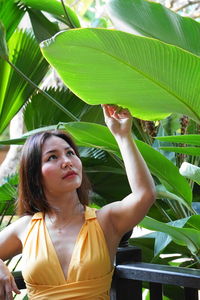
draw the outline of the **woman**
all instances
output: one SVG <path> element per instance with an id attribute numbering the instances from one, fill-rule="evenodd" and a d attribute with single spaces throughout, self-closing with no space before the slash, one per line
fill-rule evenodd
<path id="1" fill-rule="evenodd" d="M 106 124 L 115 138 L 122 154 L 129 183 L 132 192 L 121 201 L 111 203 L 96 211 L 87 206 L 88 187 L 76 147 L 69 136 L 60 132 L 51 132 L 41 133 L 31 137 L 24 146 L 21 163 L 18 211 L 23 216 L 0 233 L 0 299 L 12 299 L 12 292 L 20 293 L 11 274 L 3 262 L 17 254 L 22 253 L 24 267 L 22 271 L 27 287 L 29 299 L 83 299 L 92 300 L 109 299 L 109 291 L 113 270 L 113 263 L 118 243 L 123 235 L 141 221 L 148 211 L 155 198 L 154 184 L 148 169 L 131 136 L 132 118 L 128 110 L 120 109 L 116 106 L 102 105 Z"/>

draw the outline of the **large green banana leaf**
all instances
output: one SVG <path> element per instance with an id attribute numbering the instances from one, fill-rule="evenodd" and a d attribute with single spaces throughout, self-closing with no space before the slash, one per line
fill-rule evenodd
<path id="1" fill-rule="evenodd" d="M 160 147 L 161 151 L 162 150 L 178 153 L 187 154 L 187 155 L 200 156 L 200 147 L 170 147 L 166 146 L 168 147 Z"/>
<path id="2" fill-rule="evenodd" d="M 191 134 L 187 135 L 183 135 L 171 136 L 157 137 L 155 138 L 164 142 L 180 143 L 192 145 L 200 146 L 200 136 L 196 134 Z M 161 146 L 163 147 L 158 147 L 163 150 L 168 151 L 185 154 L 189 155 L 200 156 L 200 147 L 189 147 L 183 146 L 185 147 L 181 147 Z"/>
<path id="3" fill-rule="evenodd" d="M 177 167 L 175 166 L 167 159 L 161 154 L 148 145 L 138 140 L 136 140 L 137 145 L 147 164 L 153 174 L 158 177 L 161 182 L 165 185 L 170 185 L 171 191 L 183 198 L 186 202 L 191 203 L 192 197 L 191 190 L 185 178 L 180 175 Z M 103 149 L 107 151 L 111 151 L 120 157 L 120 153 L 113 136 L 105 126 L 100 125 L 91 123 L 84 122 L 73 122 L 71 123 L 63 124 L 68 131 L 72 134 L 78 144 L 84 146 L 97 147 Z"/>
<path id="4" fill-rule="evenodd" d="M 55 67 L 63 80 L 72 91 L 89 104 L 95 104 L 108 103 L 117 104 L 129 108 L 132 114 L 137 117 L 142 119 L 153 120 L 161 119 L 173 112 L 187 115 L 200 124 L 200 58 L 181 49 L 153 39 L 136 36 L 120 31 L 101 29 L 77 29 L 59 33 L 51 39 L 43 42 L 41 48 L 43 54 L 52 66 Z"/>
<path id="5" fill-rule="evenodd" d="M 156 232 L 155 237 L 155 241 L 154 254 L 155 256 L 160 254 L 164 249 L 165 248 L 171 243 L 172 239 L 169 235 L 163 232 Z M 168 225 L 171 225 L 175 227 L 182 228 L 184 227 L 190 217 L 182 219 L 181 219 L 171 222 L 168 223 Z"/>
<path id="6" fill-rule="evenodd" d="M 69 6 L 65 5 L 66 13 L 67 11 L 67 17 L 66 15 L 62 5 L 60 1 L 54 0 L 48 1 L 50 0 L 21 0 L 20 2 L 30 7 L 38 10 L 47 12 L 51 14 L 60 21 L 66 23 L 70 28 L 72 24 L 73 27 L 80 27 L 80 23 L 76 14 L 75 13 Z"/>
<path id="7" fill-rule="evenodd" d="M 171 203 L 171 200 L 175 201 L 180 204 L 186 207 L 191 213 L 195 213 L 191 206 L 191 204 L 185 201 L 184 200 L 184 199 L 168 191 L 164 186 L 160 185 L 156 185 L 156 191 L 157 199 L 169 199 L 170 201 L 170 203 L 173 207 L 174 210 L 174 202 Z"/>
<path id="8" fill-rule="evenodd" d="M 140 151 L 147 163 L 152 173 L 153 174 L 158 177 L 161 182 L 173 193 L 179 196 L 184 199 L 187 203 L 191 203 L 192 199 L 192 191 L 185 178 L 179 174 L 178 168 L 160 153 L 148 145 L 138 140 L 136 140 L 137 145 Z M 52 129 L 56 127 L 65 128 L 74 138 L 76 142 L 79 146 L 92 147 L 96 147 L 112 153 L 120 157 L 120 153 L 117 145 L 114 138 L 110 132 L 106 127 L 99 124 L 90 123 L 86 122 L 71 122 L 67 123 L 62 123 L 58 126 L 53 126 L 42 128 L 29 132 L 25 134 L 25 138 L 30 135 L 38 131 Z M 11 141 L 9 143 L 17 143 L 17 140 Z M 1 141 L 0 144 L 4 144 L 7 142 Z M 20 144 L 22 141 L 20 138 L 19 140 Z"/>
<path id="9" fill-rule="evenodd" d="M 194 229 L 198 231 L 200 231 L 200 216 L 198 215 L 194 215 L 187 218 L 182 219 L 167 223 L 169 225 L 180 228 L 187 228 Z M 158 255 L 164 248 L 168 246 L 172 239 L 167 233 L 161 232 L 157 232 L 155 242 L 155 247 L 154 252 L 155 250 L 155 255 Z"/>
<path id="10" fill-rule="evenodd" d="M 165 141 L 175 143 L 182 143 L 192 145 L 200 146 L 200 135 L 194 134 L 190 134 L 188 135 L 184 135 L 168 136 L 157 136 L 156 139 L 163 141 Z"/>
<path id="11" fill-rule="evenodd" d="M 4 130 L 14 116 L 29 98 L 35 89 L 31 86 L 14 71 L 7 62 L 0 59 L 0 126 L 0 133 Z M 8 42 L 9 52 L 9 60 L 21 70 L 33 81 L 37 84 L 39 84 L 46 73 L 48 68 L 48 64 L 45 60 L 41 53 L 37 43 L 31 34 L 27 32 L 20 31 L 16 31 L 12 36 Z"/>
<path id="12" fill-rule="evenodd" d="M 164 42 L 178 46 L 184 49 L 197 55 L 200 55 L 200 24 L 191 18 L 181 16 L 171 11 L 161 4 L 143 0 L 109 0 L 107 3 L 107 7 L 109 15 L 116 29 L 126 31 L 131 33 L 135 33 L 135 31 L 142 35 L 162 40 Z"/>
<path id="13" fill-rule="evenodd" d="M 170 235 L 176 244 L 183 246 L 187 246 L 189 250 L 190 250 L 192 254 L 199 255 L 200 243 L 200 237 L 199 230 L 198 230 L 191 228 L 178 228 L 165 223 L 163 223 L 148 217 L 145 217 L 141 223 L 139 225 L 148 229 L 157 231 L 161 231 Z"/>
<path id="14" fill-rule="evenodd" d="M 22 8 L 21 10 L 19 4 L 17 4 L 15 0 L 1 0 L 0 3 L 0 21 L 4 24 L 6 31 L 6 40 L 8 41 L 11 36 L 12 35 L 23 16 L 25 12 Z"/>

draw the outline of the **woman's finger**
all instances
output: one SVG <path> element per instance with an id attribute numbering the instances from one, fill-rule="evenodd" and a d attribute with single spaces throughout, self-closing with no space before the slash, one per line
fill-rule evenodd
<path id="1" fill-rule="evenodd" d="M 4 287 L 0 282 L 0 299 L 4 300 L 5 299 L 6 300 L 5 295 L 5 291 Z"/>
<path id="2" fill-rule="evenodd" d="M 11 281 L 10 279 L 6 279 L 5 282 L 5 294 L 6 298 L 4 299 L 9 300 L 13 300 L 12 290 Z"/>
<path id="3" fill-rule="evenodd" d="M 21 292 L 18 288 L 15 281 L 13 276 L 11 274 L 11 283 L 12 289 L 16 294 L 20 294 Z"/>
<path id="4" fill-rule="evenodd" d="M 109 105 L 102 105 L 104 115 L 105 119 L 107 116 L 108 118 L 112 116 L 114 114 L 115 110 L 115 108 L 113 106 Z"/>

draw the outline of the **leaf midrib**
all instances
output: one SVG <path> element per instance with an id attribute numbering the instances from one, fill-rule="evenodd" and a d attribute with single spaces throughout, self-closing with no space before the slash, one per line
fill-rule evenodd
<path id="1" fill-rule="evenodd" d="M 175 226 L 171 226 L 167 224 L 164 224 L 164 226 L 166 226 L 170 228 L 172 231 L 175 227 L 175 231 L 177 229 L 178 234 L 183 235 L 186 239 L 187 240 L 195 247 L 196 251 L 198 251 L 198 247 L 196 247 L 195 243 L 193 241 L 188 235 L 184 233 L 184 228 L 178 228 Z M 172 237 L 174 236 L 168 233 L 166 234 L 171 235 L 172 238 L 177 239 L 176 237 Z M 163 224 L 161 222 L 157 221 L 155 221 L 162 225 L 163 227 Z M 144 217 L 146 218 L 144 219 L 148 218 L 147 219 L 151 220 L 151 218 Z M 191 229 L 191 230 L 193 229 L 189 228 L 187 229 Z M 179 231 L 180 229 L 180 233 Z M 151 225 L 150 226 L 151 228 Z"/>
<path id="2" fill-rule="evenodd" d="M 187 107 L 189 111 L 191 111 L 196 118 L 194 119 L 199 120 L 199 124 L 200 123 L 200 119 L 198 115 L 198 113 L 197 115 L 190 106 L 186 103 L 178 96 L 174 93 L 167 89 L 167 88 L 148 76 L 147 75 L 147 74 L 141 71 L 135 67 L 134 67 L 125 61 L 116 56 L 113 55 L 103 50 L 89 46 L 79 45 L 74 45 L 70 44 L 69 48 L 72 47 L 77 47 L 81 48 L 92 49 L 101 53 L 103 53 L 119 61 L 130 68 L 142 75 L 150 81 L 152 82 L 157 86 L 158 86 L 162 89 L 166 91 L 166 92 L 174 97 L 180 101 L 181 103 Z M 169 48 L 171 46 L 172 48 L 172 45 L 169 44 Z"/>

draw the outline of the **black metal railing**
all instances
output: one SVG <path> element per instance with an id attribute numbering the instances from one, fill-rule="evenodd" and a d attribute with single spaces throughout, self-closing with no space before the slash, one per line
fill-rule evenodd
<path id="1" fill-rule="evenodd" d="M 129 246 L 124 242 L 124 247 L 119 247 L 116 257 L 116 264 L 111 291 L 111 300 L 142 300 L 142 288 L 143 282 L 149 283 L 150 296 L 150 300 L 159 300 L 163 299 L 163 286 L 168 284 L 182 287 L 184 296 L 179 300 L 198 300 L 198 290 L 200 290 L 200 270 L 168 266 L 156 264 L 145 263 L 141 262 L 141 251 L 138 247 Z M 25 285 L 22 277 L 21 272 L 13 272 L 17 284 L 20 289 L 24 289 Z"/>
<path id="2" fill-rule="evenodd" d="M 116 265 L 111 292 L 111 300 L 142 300 L 142 283 L 148 283 L 150 292 L 150 300 L 163 300 L 163 287 L 166 285 L 175 285 L 183 288 L 183 297 L 179 300 L 198 300 L 198 290 L 200 290 L 200 270 L 194 269 L 184 268 L 155 264 L 145 263 L 141 262 L 141 251 L 139 248 L 130 246 L 123 248 L 119 248 L 116 257 Z"/>

